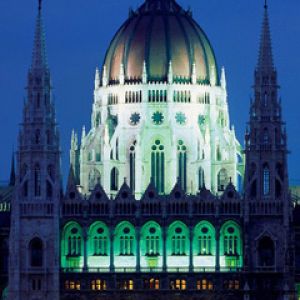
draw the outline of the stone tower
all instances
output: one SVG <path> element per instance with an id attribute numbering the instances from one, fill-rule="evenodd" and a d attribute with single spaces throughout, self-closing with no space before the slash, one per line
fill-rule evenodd
<path id="1" fill-rule="evenodd" d="M 32 63 L 28 73 L 27 100 L 24 105 L 22 122 L 20 131 L 17 154 L 17 169 L 15 194 L 12 201 L 12 207 L 10 241 L 9 293 L 8 299 L 12 300 L 41 299 L 59 299 L 59 202 L 61 193 L 60 180 L 60 155 L 59 138 L 56 125 L 54 105 L 51 100 L 51 89 L 50 72 L 47 64 L 45 44 L 41 12 L 41 1 L 39 1 L 39 9 L 37 18 Z"/>
<path id="2" fill-rule="evenodd" d="M 258 276 L 251 284 L 264 289 L 269 285 L 275 286 L 275 282 L 272 277 L 264 274 L 270 272 L 276 272 L 282 276 L 279 286 L 286 290 L 292 288 L 292 282 L 284 276 L 291 270 L 293 263 L 293 250 L 289 248 L 291 244 L 291 201 L 288 188 L 287 155 L 287 141 L 285 129 L 285 125 L 282 120 L 281 105 L 278 95 L 279 86 L 277 80 L 277 73 L 274 67 L 267 4 L 265 8 L 257 67 L 255 71 L 254 100 L 251 104 L 249 127 L 246 134 L 246 149 L 245 194 L 246 198 L 245 221 L 245 253 L 249 253 L 245 258 L 245 267 L 254 272 L 264 273 L 261 281 Z"/>

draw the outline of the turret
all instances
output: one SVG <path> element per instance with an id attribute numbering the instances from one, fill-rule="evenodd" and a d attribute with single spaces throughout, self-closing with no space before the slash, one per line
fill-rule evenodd
<path id="1" fill-rule="evenodd" d="M 10 246 L 9 293 L 8 299 L 15 300 L 28 300 L 34 298 L 39 298 L 42 292 L 45 300 L 59 299 L 59 207 L 61 191 L 59 134 L 57 130 L 54 106 L 51 100 L 51 89 L 50 71 L 48 66 L 41 12 L 43 4 L 40 0 L 35 33 L 32 63 L 28 73 L 27 98 L 25 102 L 23 113 L 23 119 L 19 135 L 19 142 L 17 152 L 17 167 L 14 196 L 11 205 L 12 214 L 11 219 Z M 39 290 L 32 290 L 32 285 L 40 286 Z"/>

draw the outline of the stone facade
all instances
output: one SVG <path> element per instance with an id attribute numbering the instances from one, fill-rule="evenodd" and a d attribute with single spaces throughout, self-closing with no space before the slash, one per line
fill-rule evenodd
<path id="1" fill-rule="evenodd" d="M 273 63 L 267 6 L 265 10 L 258 63 L 255 70 L 254 97 L 250 108 L 249 127 L 246 133 L 246 145 L 244 154 L 229 123 L 225 71 L 218 77 L 217 66 L 210 43 L 197 26 L 186 27 L 187 41 L 192 38 L 194 30 L 201 38 L 201 48 L 196 42 L 194 51 L 202 51 L 207 63 L 192 60 L 192 54 L 183 51 L 182 57 L 189 63 L 190 75 L 184 76 L 187 69 L 181 68 L 171 46 L 167 53 L 174 53 L 174 59 L 164 58 L 165 67 L 158 78 L 154 77 L 151 55 L 147 58 L 135 56 L 128 50 L 122 63 L 118 64 L 113 53 L 118 52 L 118 41 L 113 42 L 107 54 L 102 72 L 96 71 L 92 126 L 88 134 L 83 128 L 81 144 L 76 133 L 72 134 L 70 171 L 66 192 L 61 191 L 59 135 L 56 126 L 55 111 L 51 98 L 50 70 L 47 64 L 40 5 L 38 14 L 32 64 L 28 76 L 28 94 L 23 113 L 23 118 L 16 155 L 17 163 L 16 182 L 12 173 L 9 194 L 0 192 L 0 251 L 8 251 L 6 246 L 9 231 L 9 280 L 8 291 L 2 292 L 7 282 L 6 263 L 0 263 L 1 292 L 10 300 L 71 299 L 254 299 L 295 300 L 295 291 L 299 277 L 299 246 L 296 242 L 299 235 L 299 205 L 294 205 L 288 188 L 287 151 L 286 134 L 281 116 L 276 69 Z M 175 15 L 181 23 L 192 22 L 191 14 L 183 9 L 173 0 L 147 0 L 136 12 L 132 12 L 123 32 L 138 16 L 139 22 L 150 13 L 154 19 L 161 17 L 175 26 L 169 19 Z M 244 193 L 238 187 L 238 177 L 244 175 Z M 140 59 L 141 64 L 129 62 L 132 56 Z M 134 34 L 129 34 L 132 43 L 135 38 Z"/>

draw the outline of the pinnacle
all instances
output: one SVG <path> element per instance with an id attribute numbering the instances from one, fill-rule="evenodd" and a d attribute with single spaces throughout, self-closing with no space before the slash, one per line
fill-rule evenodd
<path id="1" fill-rule="evenodd" d="M 46 69 L 48 68 L 46 51 L 45 40 L 41 12 L 41 0 L 39 0 L 39 4 L 38 17 L 37 15 L 35 34 L 33 51 L 32 64 L 32 69 Z"/>
<path id="2" fill-rule="evenodd" d="M 269 21 L 268 12 L 268 8 L 266 4 L 265 7 L 264 18 L 262 28 L 260 45 L 258 62 L 257 66 L 257 70 L 260 71 L 267 72 L 274 71 L 273 57 L 272 48 L 271 37 Z"/>

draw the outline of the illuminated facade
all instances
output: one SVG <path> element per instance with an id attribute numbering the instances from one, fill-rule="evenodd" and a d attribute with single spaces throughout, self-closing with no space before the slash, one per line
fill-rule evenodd
<path id="1" fill-rule="evenodd" d="M 236 139 L 234 129 L 230 125 L 228 109 L 225 72 L 223 68 L 220 76 L 212 47 L 205 34 L 192 17 L 190 12 L 185 11 L 174 1 L 147 1 L 136 11 L 131 13 L 128 19 L 117 32 L 107 51 L 101 75 L 96 70 L 93 110 L 91 121 L 91 129 L 87 134 L 83 128 L 80 146 L 77 133 L 72 135 L 71 160 L 77 182 L 81 187 L 81 191 L 88 194 L 100 182 L 106 193 L 115 196 L 122 183 L 123 178 L 127 178 L 128 184 L 139 199 L 147 188 L 151 178 L 160 194 L 169 194 L 178 178 L 182 187 L 187 193 L 196 194 L 204 185 L 214 193 L 223 191 L 231 178 L 234 185 L 242 185 L 243 159 L 241 148 Z"/>
<path id="2" fill-rule="evenodd" d="M 47 64 L 40 5 L 37 22 L 32 65 L 28 77 L 28 93 L 18 145 L 16 181 L 10 205 L 12 209 L 10 230 L 9 257 L 9 281 L 7 293 L 9 300 L 74 299 L 241 299 L 245 300 L 264 299 L 295 300 L 294 237 L 293 208 L 288 186 L 286 134 L 282 122 L 276 70 L 273 63 L 267 5 L 265 9 L 258 63 L 255 70 L 254 99 L 251 105 L 249 128 L 246 133 L 246 145 L 243 153 L 229 122 L 225 73 L 223 68 L 220 77 L 212 48 L 205 34 L 193 19 L 190 11 L 185 11 L 173 0 L 147 0 L 137 11 L 131 11 L 128 19 L 116 34 L 107 52 L 101 73 L 96 70 L 94 99 L 91 130 L 87 133 L 83 128 L 80 144 L 77 134 L 73 132 L 70 151 L 71 163 L 66 192 L 61 191 L 59 135 L 56 126 L 55 111 L 51 98 L 50 70 Z M 243 194 L 240 188 L 244 184 Z"/>

